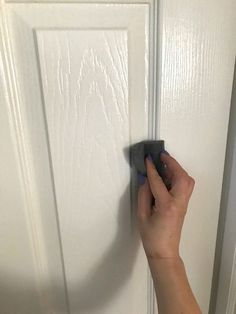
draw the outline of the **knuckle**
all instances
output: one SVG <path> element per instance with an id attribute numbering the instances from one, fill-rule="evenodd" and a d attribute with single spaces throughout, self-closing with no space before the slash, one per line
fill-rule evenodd
<path id="1" fill-rule="evenodd" d="M 193 179 L 192 177 L 188 175 L 188 173 L 184 171 L 180 179 L 183 184 L 187 186 L 193 186 L 195 183 L 194 177 Z"/>
<path id="2" fill-rule="evenodd" d="M 188 184 L 186 188 L 186 192 L 185 192 L 187 200 L 189 200 L 190 197 L 194 188 L 195 180 L 190 176 L 188 176 Z"/>
<path id="3" fill-rule="evenodd" d="M 183 172 L 179 179 L 179 185 L 180 183 L 183 187 L 187 187 L 189 183 L 189 177 L 187 173 L 185 172 Z"/>
<path id="4" fill-rule="evenodd" d="M 195 181 L 193 177 L 189 176 L 189 184 L 190 186 L 194 186 L 195 185 Z"/>
<path id="5" fill-rule="evenodd" d="M 190 176 L 188 176 L 187 183 L 187 187 L 191 192 L 193 189 L 195 184 L 195 180 Z"/>
<path id="6" fill-rule="evenodd" d="M 172 201 L 171 200 L 168 207 L 170 212 L 175 212 L 176 210 L 176 204 Z"/>
<path id="7" fill-rule="evenodd" d="M 170 199 L 168 200 L 167 200 L 165 204 L 166 212 L 171 213 L 171 214 L 175 212 L 176 210 L 176 206 L 175 202 L 171 199 Z"/>

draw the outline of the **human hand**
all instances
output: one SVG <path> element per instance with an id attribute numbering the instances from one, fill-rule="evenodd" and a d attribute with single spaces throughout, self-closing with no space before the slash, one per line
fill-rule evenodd
<path id="1" fill-rule="evenodd" d="M 138 193 L 138 207 L 137 214 L 140 233 L 146 255 L 148 259 L 157 258 L 172 258 L 179 257 L 179 245 L 182 227 L 187 209 L 188 203 L 194 187 L 194 180 L 179 164 L 176 160 L 167 153 L 163 152 L 160 157 L 162 161 L 166 166 L 166 177 L 171 185 L 169 191 L 166 187 L 162 179 L 159 175 L 149 155 L 145 160 L 147 172 L 147 178 L 139 175 L 139 180 L 141 184 Z"/>

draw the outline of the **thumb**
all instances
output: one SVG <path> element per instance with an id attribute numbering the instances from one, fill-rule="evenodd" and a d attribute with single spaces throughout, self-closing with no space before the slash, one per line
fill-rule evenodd
<path id="1" fill-rule="evenodd" d="M 137 215 L 139 222 L 143 222 L 151 215 L 152 199 L 152 194 L 149 183 L 148 179 L 145 176 L 144 178 L 145 180 L 143 184 L 139 186 L 138 195 L 138 204 Z"/>

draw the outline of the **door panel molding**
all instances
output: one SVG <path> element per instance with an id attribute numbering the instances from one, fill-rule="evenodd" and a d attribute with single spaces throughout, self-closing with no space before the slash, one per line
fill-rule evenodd
<path id="1" fill-rule="evenodd" d="M 192 287 L 204 313 L 208 312 L 219 209 L 226 141 L 235 54 L 235 43 L 234 34 L 235 24 L 233 0 L 225 0 L 202 2 L 198 0 L 188 1 L 181 0 L 177 2 L 172 0 L 157 2 L 144 2 L 139 0 L 134 2 L 112 1 L 95 4 L 96 8 L 106 6 L 114 9 L 119 7 L 125 10 L 141 8 L 132 17 L 137 23 L 144 8 L 148 32 L 147 40 L 149 49 L 145 61 L 149 68 L 148 79 L 146 83 L 147 98 L 145 115 L 147 138 L 165 138 L 167 148 L 184 166 L 196 180 L 195 191 L 191 200 L 183 231 L 181 250 Z M 55 294 L 54 290 L 44 295 L 43 282 L 46 277 L 56 278 L 63 284 L 63 266 L 60 262 L 60 247 L 58 240 L 57 225 L 54 211 L 48 209 L 55 208 L 55 203 L 47 148 L 45 144 L 46 134 L 38 134 L 37 127 L 31 124 L 32 134 L 41 142 L 37 157 L 45 166 L 45 172 L 35 171 L 29 135 L 24 123 L 30 112 L 24 112 L 24 103 L 16 73 L 19 66 L 25 66 L 25 62 L 14 63 L 17 52 L 22 49 L 34 51 L 33 31 L 28 31 L 34 25 L 43 28 L 36 15 L 30 20 L 28 8 L 33 7 L 40 10 L 51 26 L 60 28 L 60 19 L 57 14 L 49 16 L 46 7 L 55 8 L 63 7 L 63 3 L 42 1 L 16 3 L 10 1 L 1 4 L 1 74 L 5 83 L 7 103 L 12 130 L 12 134 L 19 160 L 19 170 L 25 197 L 26 216 L 32 241 L 32 251 L 35 257 L 36 277 L 38 278 L 42 296 L 43 312 L 47 313 L 50 309 L 59 306 L 66 309 L 66 294 L 60 290 Z M 148 272 L 147 313 L 155 313 L 155 302 L 150 274 Z M 14 15 L 16 32 L 20 30 L 17 49 L 13 48 L 9 35 L 12 28 L 9 17 L 10 12 Z M 94 2 L 81 3 L 71 1 L 64 10 L 73 10 L 78 4 L 84 8 Z M 30 120 L 37 116 L 38 124 L 44 125 L 42 112 L 35 111 Z M 26 35 L 28 47 L 21 47 L 22 34 Z M 47 264 L 48 253 L 56 264 L 53 268 Z M 128 27 L 130 21 L 118 25 L 118 29 Z M 40 91 L 35 89 L 35 99 L 40 99 Z M 134 141 L 141 139 L 143 133 L 139 130 L 137 136 Z M 73 28 L 73 21 L 67 20 L 68 28 Z M 38 198 L 47 191 L 48 199 Z M 141 114 L 134 126 L 142 123 Z M 48 244 L 48 239 L 51 239 L 51 244 L 58 242 L 57 247 Z M 41 183 L 41 190 L 35 185 L 36 181 Z M 32 60 L 32 67 L 36 67 L 35 60 Z M 28 11 L 22 16 L 18 15 L 25 10 Z M 115 18 L 110 25 L 114 29 Z M 53 221 L 54 225 L 49 227 L 49 221 Z M 39 220 L 43 210 L 43 220 Z M 120 15 L 120 19 L 125 19 L 124 15 Z M 47 234 L 43 229 L 47 225 Z M 61 304 L 57 305 L 60 298 Z M 101 29 L 105 25 L 99 25 Z M 44 186 L 42 182 L 48 182 Z"/>
<path id="2" fill-rule="evenodd" d="M 43 233 L 43 225 L 41 214 L 41 205 L 39 199 L 39 192 L 36 183 L 31 145 L 28 131 L 22 122 L 25 119 L 23 111 L 24 106 L 21 97 L 16 75 L 16 69 L 13 59 L 13 51 L 11 46 L 7 18 L 6 8 L 2 5 L 0 18 L 1 34 L 1 56 L 2 66 L 1 71 L 5 84 L 5 91 L 6 103 L 11 130 L 12 139 L 14 143 L 15 153 L 17 157 L 19 174 L 21 182 L 22 193 L 25 203 L 23 214 L 26 220 L 34 264 L 35 276 L 42 312 L 47 313 L 53 305 L 53 293 L 50 288 L 45 289 L 45 283 L 51 275 L 56 275 L 50 273 L 45 245 L 45 239 Z M 55 266 L 58 270 L 63 267 L 60 264 L 60 251 L 55 242 L 55 248 L 52 250 L 54 255 Z M 66 302 L 64 294 L 60 294 L 59 308 L 66 310 Z M 54 202 L 53 197 L 47 199 L 47 209 L 54 206 Z M 63 282 L 62 271 L 57 271 L 58 280 Z M 53 194 L 50 184 L 44 188 L 46 189 Z M 45 165 L 45 174 L 47 174 L 47 162 Z"/>
<path id="3" fill-rule="evenodd" d="M 45 314 L 51 309 L 61 309 L 69 313 L 69 308 L 60 230 L 57 208 L 52 166 L 48 161 L 51 157 L 49 141 L 45 123 L 45 114 L 42 110 L 43 93 L 39 75 L 34 76 L 38 71 L 38 56 L 36 32 L 51 29 L 56 31 L 78 29 L 76 15 L 65 24 L 61 24 L 60 17 L 56 12 L 62 4 L 46 4 L 32 5 L 32 13 L 28 13 L 30 5 L 26 8 L 20 4 L 6 4 L 1 9 L 1 28 L 3 72 L 6 81 L 9 117 L 12 127 L 12 136 L 15 141 L 16 151 L 19 163 L 19 169 L 25 201 L 25 216 L 28 222 L 28 232 L 31 240 L 32 250 L 34 257 L 36 276 L 38 283 L 39 296 L 41 300 L 42 310 Z M 156 45 L 156 23 L 154 18 L 157 13 L 155 3 L 149 2 L 138 4 L 129 3 L 116 5 L 117 13 L 126 11 L 131 13 L 125 14 L 120 14 L 116 20 L 102 22 L 96 7 L 97 23 L 95 18 L 92 23 L 99 24 L 99 29 L 114 30 L 127 30 L 130 38 L 130 34 L 137 34 L 137 39 L 131 37 L 133 42 L 138 41 L 141 33 L 145 30 L 146 38 L 144 42 L 146 46 L 145 59 L 146 74 L 145 79 L 146 98 L 142 100 L 142 96 L 133 94 L 133 83 L 139 84 L 137 80 L 132 79 L 129 83 L 132 98 L 136 99 L 136 108 L 138 102 L 143 105 L 144 114 L 138 113 L 134 121 L 130 125 L 131 129 L 136 127 L 136 133 L 132 133 L 131 143 L 146 137 L 152 138 L 155 136 L 157 119 L 155 117 L 157 112 L 156 99 L 156 74 L 155 67 L 157 62 Z M 146 264 L 147 274 L 147 313 L 152 314 L 155 310 L 155 299 L 151 276 Z M 57 277 L 58 286 L 64 286 L 65 294 L 61 289 L 53 290 L 49 288 L 45 289 L 45 280 L 53 283 Z M 25 98 L 28 80 L 34 81 L 36 87 L 27 87 L 34 89 L 31 95 Z M 82 29 L 91 28 L 85 19 L 81 18 Z M 39 151 L 37 157 L 32 145 L 35 140 L 38 144 Z M 45 16 L 47 6 L 53 8 L 52 16 Z M 40 172 L 40 168 L 35 165 L 40 162 L 45 166 L 43 176 Z M 29 101 L 34 93 L 34 110 L 30 109 Z M 31 71 L 27 72 L 26 56 L 30 58 Z M 133 44 L 129 48 L 129 55 L 134 56 L 139 54 L 133 50 Z M 144 115 L 146 120 L 144 126 L 139 129 L 134 125 L 142 125 Z M 79 4 L 86 10 L 92 10 L 87 4 Z M 69 9 L 64 6 L 63 11 L 73 12 L 71 5 Z M 133 194 L 136 187 L 136 182 L 131 182 Z M 29 73 L 27 79 L 21 77 L 22 73 Z M 41 128 L 34 123 L 37 116 Z M 58 237 L 58 245 L 50 249 Z M 129 15 L 135 11 L 135 18 L 131 19 Z M 24 40 L 28 47 L 21 47 Z M 53 225 L 49 227 L 48 222 L 53 220 Z M 60 295 L 60 304 L 58 304 L 58 295 Z M 113 11 L 115 6 L 111 4 Z M 41 197 L 46 194 L 46 198 Z"/>

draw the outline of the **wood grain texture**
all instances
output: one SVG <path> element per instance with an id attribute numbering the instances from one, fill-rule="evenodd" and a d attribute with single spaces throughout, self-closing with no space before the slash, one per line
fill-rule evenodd
<path id="1" fill-rule="evenodd" d="M 20 145 L 27 147 L 26 155 L 31 171 L 31 178 L 35 183 L 34 195 L 31 195 L 32 207 L 42 219 L 42 226 L 36 219 L 32 222 L 35 229 L 41 231 L 40 243 L 45 247 L 45 251 L 39 249 L 37 254 L 47 260 L 46 271 L 36 275 L 40 277 L 41 287 L 46 295 L 42 300 L 44 313 L 54 310 L 57 314 L 69 311 L 73 313 L 111 313 L 115 311 L 135 313 L 151 313 L 148 294 L 147 263 L 131 219 L 131 209 L 136 200 L 130 197 L 136 182 L 131 183 L 128 153 L 124 149 L 128 144 L 147 137 L 148 131 L 148 69 L 149 65 L 148 44 L 149 29 L 148 16 L 148 5 L 138 5 L 94 6 L 84 5 L 62 5 L 7 5 L 8 28 L 11 40 L 12 57 L 20 106 L 20 119 L 16 122 L 22 126 L 23 140 Z M 69 300 L 69 309 L 65 309 L 64 297 L 68 294 Z M 58 247 L 63 254 L 58 256 Z M 33 240 L 35 235 L 29 234 Z M 63 272 L 65 281 L 63 285 Z"/>
<path id="2" fill-rule="evenodd" d="M 159 135 L 166 140 L 167 148 L 195 179 L 196 183 L 184 227 L 181 249 L 182 255 L 185 261 L 191 284 L 204 313 L 208 313 L 214 257 L 217 227 L 220 203 L 229 112 L 235 53 L 235 34 L 234 1 L 177 1 L 161 1 L 161 27 L 157 33 L 161 35 L 159 49 L 160 56 L 159 63 L 160 104 L 159 129 Z"/>
<path id="3" fill-rule="evenodd" d="M 22 134 L 18 139 L 20 148 L 24 166 L 22 173 L 28 172 L 26 191 L 31 192 L 30 182 L 35 182 L 34 193 L 28 193 L 32 211 L 42 216 L 42 227 L 36 219 L 31 220 L 33 227 L 41 236 L 30 234 L 38 250 L 39 260 L 49 260 L 45 268 L 38 262 L 39 278 L 51 277 L 55 287 L 59 287 L 55 296 L 56 305 L 52 302 L 51 309 L 47 304 L 45 312 L 55 309 L 58 314 L 64 305 L 58 301 L 63 299 L 64 291 L 62 274 L 63 268 L 60 261 L 64 256 L 72 311 L 77 307 L 76 291 L 88 297 L 94 282 L 98 283 L 92 291 L 97 297 L 89 309 L 96 312 L 110 309 L 110 313 L 126 304 L 131 304 L 149 298 L 147 290 L 143 291 L 146 281 L 143 256 L 138 254 L 130 281 L 115 280 L 111 290 L 104 270 L 113 272 L 116 279 L 127 269 L 118 268 L 116 273 L 111 265 L 115 257 L 120 259 L 119 265 L 126 265 L 127 259 L 122 264 L 122 255 L 118 254 L 124 247 L 119 244 L 129 238 L 128 216 L 121 216 L 118 220 L 117 195 L 115 211 L 108 210 L 111 199 L 95 198 L 98 192 L 114 194 L 115 187 L 120 187 L 118 195 L 124 195 L 121 208 L 125 208 L 130 200 L 130 192 L 124 190 L 129 183 L 128 169 L 124 159 L 112 160 L 120 147 L 111 139 L 111 132 L 120 144 L 131 142 L 135 142 L 153 134 L 154 124 L 158 126 L 155 136 L 164 138 L 170 151 L 196 179 L 196 186 L 183 232 L 182 252 L 191 283 L 204 313 L 208 310 L 222 178 L 235 48 L 233 36 L 234 22 L 232 1 L 178 1 L 169 0 L 159 2 L 158 22 L 149 16 L 149 4 L 81 4 L 5 3 L 8 31 L 5 36 L 10 42 L 12 48 L 5 52 L 6 58 L 12 59 L 9 84 L 18 97 L 12 97 L 13 114 L 17 110 L 21 113 L 15 117 L 16 134 Z M 155 71 L 149 76 L 154 64 L 149 56 L 154 53 L 150 28 L 158 24 L 158 86 L 153 81 Z M 93 38 L 101 39 L 99 43 L 96 39 L 88 51 L 84 61 L 75 55 L 81 50 L 80 36 L 71 39 L 67 32 L 85 36 L 83 32 L 89 32 Z M 60 238 L 57 233 L 57 223 L 68 232 L 61 241 L 71 238 L 71 255 L 59 256 Z M 79 99 L 85 98 L 85 94 L 78 94 L 78 86 L 72 77 L 81 77 L 75 68 L 81 68 L 82 63 L 85 81 L 80 81 L 81 91 L 90 86 L 86 107 L 75 106 Z M 105 47 L 102 54 L 107 60 L 99 58 L 98 48 L 107 42 L 116 47 L 126 47 L 126 59 L 120 64 L 121 59 L 115 51 L 109 55 Z M 80 239 L 85 233 L 87 242 L 104 255 L 93 267 L 90 260 L 86 260 L 86 254 L 92 259 L 94 254 L 88 250 L 88 244 Z M 95 152 L 103 161 L 109 144 L 114 143 L 105 164 L 105 178 L 101 177 L 98 166 L 99 160 L 92 158 Z M 128 88 L 123 81 L 116 86 L 109 83 L 109 76 L 116 80 L 115 69 L 119 69 L 128 79 Z M 157 88 L 158 114 L 154 111 L 150 91 Z M 115 296 L 110 304 L 100 288 L 105 286 Z M 93 202 L 92 211 L 84 212 L 80 208 L 87 205 L 86 201 L 80 202 L 84 197 Z M 111 125 L 111 120 L 118 129 L 120 123 L 128 122 L 129 130 L 126 125 L 119 136 Z M 78 169 L 89 175 L 96 174 L 94 181 L 82 178 L 78 174 Z M 39 55 L 44 50 L 47 57 L 37 56 L 35 28 L 38 32 Z M 63 58 L 56 54 L 56 46 L 50 47 L 47 36 L 58 45 Z M 76 273 L 76 260 L 81 285 L 73 281 L 72 271 Z M 78 250 L 77 242 L 86 253 L 82 260 L 78 260 Z M 103 239 L 102 245 L 98 240 L 97 224 L 103 227 L 100 235 Z M 87 120 L 86 129 L 82 128 L 80 121 L 81 114 Z M 126 292 L 132 280 L 135 296 Z M 87 194 L 84 185 L 96 191 L 96 195 Z M 62 204 L 68 207 L 70 216 L 60 210 Z M 89 267 L 91 271 L 85 280 L 80 270 L 84 270 L 84 276 Z M 124 235 L 114 236 L 115 232 L 124 228 Z M 66 161 L 73 162 L 76 168 L 66 167 Z M 49 71 L 45 66 L 48 58 L 52 60 Z M 128 108 L 125 99 L 125 85 L 128 90 Z M 138 314 L 146 311 L 136 303 Z M 90 142 L 91 146 L 83 146 L 83 138 Z M 122 173 L 117 177 L 118 169 L 112 168 L 114 162 Z M 102 98 L 107 99 L 109 94 L 110 98 L 103 107 Z M 84 304 L 79 303 L 85 312 L 89 311 Z M 109 65 L 113 55 L 115 67 Z M 97 208 L 97 204 L 104 204 L 103 209 Z M 82 211 L 81 224 L 77 217 Z M 91 108 L 90 103 L 102 105 Z M 61 201 L 58 191 L 65 195 Z M 48 133 L 45 128 L 45 115 L 48 128 Z M 77 159 L 85 166 L 81 169 Z M 72 192 L 66 184 L 74 186 Z M 95 82 L 92 73 L 98 74 Z M 125 69 L 124 64 L 128 65 L 128 75 Z M 112 108 L 108 107 L 109 103 L 116 104 Z M 45 98 L 45 90 L 51 98 Z M 60 139 L 54 130 L 62 134 Z M 60 216 L 57 222 L 56 208 Z M 101 211 L 106 217 L 97 215 Z M 68 108 L 68 101 L 74 106 Z M 77 220 L 78 236 L 75 230 Z M 76 189 L 77 183 L 82 193 Z M 51 68 L 57 59 L 58 64 Z M 50 81 L 46 74 L 51 73 Z M 55 59 L 49 55 L 54 52 Z M 70 193 L 68 197 L 63 188 Z M 40 72 L 44 79 L 40 81 Z M 120 186 L 126 180 L 126 186 Z M 75 133 L 80 130 L 82 135 Z M 76 102 L 73 96 L 77 94 Z M 109 185 L 106 191 L 106 181 Z"/>
<path id="4" fill-rule="evenodd" d="M 70 305 L 73 313 L 83 312 L 96 313 L 111 313 L 111 307 L 99 308 L 102 299 L 112 300 L 114 292 L 114 282 L 128 280 L 131 270 L 129 265 L 133 259 L 132 241 L 130 231 L 130 193 L 128 184 L 130 174 L 129 165 L 124 155 L 123 148 L 130 144 L 128 93 L 128 68 L 127 31 L 83 30 L 79 31 L 37 31 L 46 116 L 53 169 L 60 228 L 66 275 L 69 291 Z M 127 293 L 133 295 L 134 285 L 130 282 L 125 289 Z M 115 305 L 117 311 L 125 311 L 126 304 L 119 303 Z M 122 216 L 122 226 L 116 226 L 118 217 Z M 134 305 L 130 304 L 130 313 L 135 312 Z M 109 251 L 117 254 L 116 262 Z M 114 251 L 114 245 L 118 240 L 117 251 Z M 99 286 L 94 283 L 87 283 L 91 280 L 95 280 Z M 122 232 L 119 241 L 116 237 Z"/>

